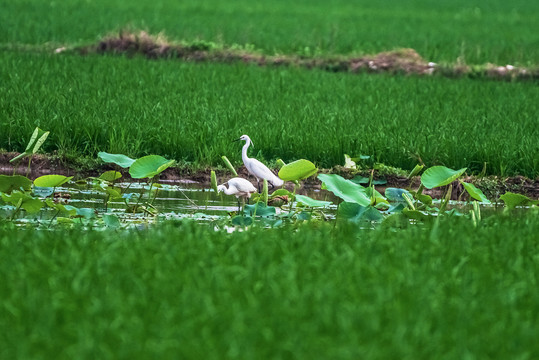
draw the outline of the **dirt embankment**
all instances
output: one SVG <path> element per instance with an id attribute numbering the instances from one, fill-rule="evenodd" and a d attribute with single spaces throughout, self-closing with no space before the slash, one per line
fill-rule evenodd
<path id="1" fill-rule="evenodd" d="M 73 176 L 77 179 L 93 176 L 98 176 L 106 170 L 119 170 L 125 178 L 130 178 L 127 169 L 119 169 L 112 164 L 101 163 L 83 168 L 75 166 L 58 157 L 53 157 L 37 154 L 32 159 L 31 170 L 28 176 L 33 179 L 43 175 L 54 174 Z M 482 190 L 489 199 L 496 199 L 507 191 L 523 194 L 533 199 L 539 199 L 539 178 L 531 179 L 521 176 L 509 177 L 489 176 L 487 177 L 464 177 L 464 181 L 473 183 Z M 196 184 L 203 186 L 210 187 L 210 169 L 199 170 L 195 171 L 187 168 L 169 168 L 160 175 L 160 180 L 188 184 Z M 396 175 L 380 175 L 375 173 L 375 179 L 385 179 L 388 183 L 376 186 L 377 190 L 381 192 L 388 187 L 417 189 L 420 184 L 420 177 L 409 178 Z M 14 173 L 14 165 L 8 162 L 19 153 L 0 153 L 0 174 L 10 175 Z M 357 175 L 369 177 L 369 172 L 358 173 L 340 166 L 329 169 L 321 169 L 320 172 L 327 173 L 335 173 L 349 179 Z M 452 185 L 452 191 L 451 200 L 466 200 L 467 196 L 461 184 L 456 180 Z M 321 182 L 314 176 L 302 182 L 302 187 L 307 189 L 320 188 Z M 435 198 L 440 198 L 447 191 L 445 187 L 430 190 L 426 189 L 422 192 Z M 232 176 L 228 170 L 215 170 L 219 183 L 224 182 Z M 23 161 L 16 169 L 17 174 L 26 175 L 27 169 L 27 161 Z M 245 178 L 249 178 L 246 168 L 242 166 L 238 171 L 238 175 Z M 288 182 L 284 185 L 292 191 L 293 184 Z M 253 183 L 255 178 L 250 178 Z"/>
<path id="2" fill-rule="evenodd" d="M 107 36 L 96 44 L 73 49 L 83 55 L 91 53 L 108 54 L 142 55 L 150 59 L 178 59 L 191 62 L 216 62 L 223 63 L 240 62 L 256 64 L 260 66 L 296 66 L 311 69 L 320 69 L 332 72 L 343 72 L 356 73 L 360 72 L 381 73 L 397 73 L 423 75 L 437 74 L 448 77 L 468 76 L 507 80 L 539 79 L 539 68 L 528 68 L 505 65 L 488 64 L 477 66 L 471 66 L 464 64 L 441 65 L 424 59 L 413 49 L 398 49 L 377 54 L 358 57 L 351 56 L 311 57 L 292 55 L 279 55 L 273 56 L 260 54 L 240 47 L 233 47 L 219 46 L 210 42 L 199 41 L 190 43 L 174 43 L 169 41 L 161 34 L 155 36 L 143 31 L 129 31 L 123 30 L 116 34 Z M 57 53 L 64 52 L 65 48 L 56 49 Z"/>

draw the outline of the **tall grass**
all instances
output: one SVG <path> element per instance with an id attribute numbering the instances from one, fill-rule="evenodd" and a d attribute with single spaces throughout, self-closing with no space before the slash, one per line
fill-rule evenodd
<path id="1" fill-rule="evenodd" d="M 456 219 L 441 222 L 438 227 L 411 226 L 397 232 L 383 228 L 362 232 L 352 228 L 320 225 L 270 231 L 254 228 L 246 232 L 224 235 L 204 226 L 165 226 L 151 230 L 123 232 L 81 232 L 76 230 L 59 233 L 27 230 L 0 230 L 0 328 L 10 330 L 0 333 L 0 358 L 67 359 L 99 358 L 162 359 L 191 358 L 218 359 L 307 358 L 311 359 L 390 358 L 536 358 L 539 354 L 538 342 L 539 288 L 538 216 L 532 214 L 527 217 L 493 217 L 475 229 L 468 220 Z"/>
<path id="2" fill-rule="evenodd" d="M 121 153 L 136 157 L 151 153 L 159 154 L 192 166 L 221 165 L 220 155 L 226 155 L 237 164 L 241 163 L 239 144 L 230 142 L 245 133 L 255 141 L 252 155 L 269 162 L 281 157 L 285 162 L 305 157 L 324 167 L 341 164 L 345 153 L 352 155 L 374 155 L 377 161 L 407 169 L 422 161 L 429 165 L 442 164 L 454 168 L 469 167 L 471 171 L 480 171 L 486 161 L 488 173 L 502 175 L 519 174 L 534 177 L 538 174 L 537 118 L 539 99 L 536 84 L 486 81 L 480 80 L 337 74 L 291 68 L 263 68 L 241 65 L 188 64 L 172 61 L 149 61 L 139 58 L 59 55 L 53 56 L 9 52 L 0 54 L 1 97 L 0 148 L 22 152 L 35 125 L 52 132 L 44 146 L 44 151 L 95 157 L 98 151 Z"/>
<path id="3" fill-rule="evenodd" d="M 336 0 L 254 2 L 246 0 L 224 1 L 213 0 L 195 1 L 158 0 L 150 1 L 96 0 L 84 2 L 76 0 L 50 1 L 4 1 L 0 15 L 1 44 L 85 44 L 93 42 L 107 33 L 128 26 L 147 29 L 154 33 L 164 31 L 173 38 L 191 40 L 196 38 L 229 44 L 250 44 L 266 53 L 334 54 L 371 53 L 406 47 L 414 48 L 429 61 L 448 62 L 462 61 L 472 64 L 496 63 L 501 64 L 526 65 L 539 63 L 539 35 L 536 26 L 539 7 L 538 2 L 519 0 L 507 1 L 499 0 L 449 1 L 443 2 L 431 0 L 398 1 Z"/>

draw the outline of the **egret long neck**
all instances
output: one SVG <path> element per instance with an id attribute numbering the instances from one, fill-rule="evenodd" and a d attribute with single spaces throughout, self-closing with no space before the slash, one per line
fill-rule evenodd
<path id="1" fill-rule="evenodd" d="M 248 139 L 242 149 L 242 159 L 244 162 L 245 163 L 248 158 L 249 160 L 249 157 L 247 155 L 247 150 L 251 143 L 250 139 Z"/>

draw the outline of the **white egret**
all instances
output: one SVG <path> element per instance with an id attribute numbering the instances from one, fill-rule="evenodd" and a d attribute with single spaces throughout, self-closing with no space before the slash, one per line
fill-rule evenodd
<path id="1" fill-rule="evenodd" d="M 236 177 L 229 180 L 223 184 L 217 187 L 218 192 L 223 192 L 227 195 L 235 195 L 238 200 L 238 209 L 240 209 L 240 198 L 245 199 L 249 199 L 252 193 L 254 193 L 258 190 L 252 185 L 252 183 L 245 179 Z M 224 185 L 228 183 L 228 188 Z"/>
<path id="2" fill-rule="evenodd" d="M 249 136 L 243 135 L 239 138 L 234 141 L 239 141 L 241 140 L 246 142 L 242 149 L 242 160 L 248 171 L 252 175 L 256 178 L 258 187 L 260 190 L 260 180 L 266 179 L 273 187 L 278 186 L 282 186 L 285 182 L 277 176 L 266 166 L 255 158 L 249 158 L 247 155 L 247 150 L 252 142 Z"/>

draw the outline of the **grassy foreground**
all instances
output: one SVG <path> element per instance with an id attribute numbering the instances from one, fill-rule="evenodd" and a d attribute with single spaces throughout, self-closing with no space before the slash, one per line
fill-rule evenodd
<path id="1" fill-rule="evenodd" d="M 537 213 L 524 217 L 491 217 L 474 229 L 466 219 L 449 219 L 434 227 L 411 226 L 398 231 L 382 228 L 372 231 L 359 231 L 351 227 L 313 226 L 272 230 L 252 228 L 246 232 L 224 235 L 206 227 L 183 224 L 133 232 L 57 232 L 0 230 L 0 328 L 10 330 L 0 333 L 0 358 L 67 359 L 151 358 L 258 359 L 278 358 L 353 359 L 421 358 L 462 359 L 500 358 L 531 359 L 539 356 L 536 334 L 539 330 L 539 246 Z"/>
<path id="2" fill-rule="evenodd" d="M 140 58 L 59 55 L 55 56 L 8 52 L 0 54 L 0 76 L 6 80 L 0 83 L 0 108 L 5 117 L 0 123 L 0 150 L 23 151 L 35 125 L 52 132 L 42 149 L 50 154 L 55 151 L 75 157 L 86 156 L 95 158 L 99 151 L 124 154 L 135 157 L 151 154 L 159 154 L 193 166 L 221 165 L 221 155 L 226 155 L 236 164 L 241 164 L 240 144 L 230 142 L 244 133 L 250 135 L 255 145 L 250 154 L 268 162 L 280 158 L 288 162 L 302 157 L 316 162 L 319 167 L 330 167 L 343 163 L 344 155 L 374 155 L 376 161 L 410 170 L 421 160 L 429 166 L 441 164 L 454 168 L 468 167 L 470 171 L 481 171 L 485 161 L 489 175 L 526 175 L 533 178 L 539 173 L 539 145 L 535 136 L 539 99 L 536 83 L 531 82 L 513 83 L 482 80 L 336 74 L 292 68 L 277 69 L 243 65 L 189 64 L 173 61 L 150 61 Z"/>

